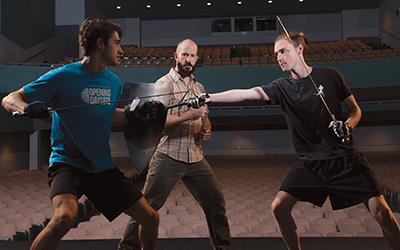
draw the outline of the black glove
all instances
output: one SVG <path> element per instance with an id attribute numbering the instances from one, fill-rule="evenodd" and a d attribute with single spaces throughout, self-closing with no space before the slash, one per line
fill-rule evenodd
<path id="1" fill-rule="evenodd" d="M 188 99 L 187 104 L 188 107 L 199 108 L 209 103 L 211 103 L 211 99 L 209 95 L 206 93 L 201 93 L 203 94 L 196 95 L 193 97 Z"/>
<path id="2" fill-rule="evenodd" d="M 160 101 L 150 100 L 152 101 L 147 101 L 137 108 L 131 112 L 128 105 L 125 109 L 125 114 L 127 118 L 129 127 L 133 128 L 136 134 L 140 134 L 147 128 L 159 126 L 164 126 L 166 117 L 166 108 Z"/>
<path id="3" fill-rule="evenodd" d="M 161 110 L 164 110 L 163 106 L 164 106 L 160 101 L 152 100 L 151 101 L 147 101 L 144 103 L 137 109 L 140 116 L 142 117 L 146 117 L 152 119 L 157 119 L 158 115 Z"/>
<path id="4" fill-rule="evenodd" d="M 41 101 L 36 101 L 27 105 L 24 109 L 24 113 L 30 118 L 48 118 L 50 114 L 45 103 Z"/>
<path id="5" fill-rule="evenodd" d="M 342 138 L 343 143 L 344 142 L 348 142 L 350 137 L 351 131 L 352 133 L 352 128 L 350 124 L 346 122 L 338 121 L 331 121 L 329 128 L 332 128 L 335 133 L 338 136 L 336 137 Z"/>

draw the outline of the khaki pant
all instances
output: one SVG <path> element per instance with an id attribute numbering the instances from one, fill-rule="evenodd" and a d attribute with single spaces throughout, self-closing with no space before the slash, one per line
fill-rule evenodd
<path id="1" fill-rule="evenodd" d="M 209 232 L 211 244 L 215 250 L 224 250 L 231 249 L 231 243 L 229 227 L 226 214 L 224 197 L 219 187 L 214 173 L 206 159 L 196 163 L 188 163 L 177 161 L 162 153 L 155 153 L 150 163 L 149 171 L 147 177 L 143 190 L 144 196 L 150 205 L 157 211 L 163 206 L 171 191 L 177 182 L 181 180 L 203 209 L 206 216 Z M 119 244 L 118 249 L 123 250 L 140 250 L 140 242 L 138 236 L 138 224 L 134 219 L 130 218 L 124 234 Z"/>

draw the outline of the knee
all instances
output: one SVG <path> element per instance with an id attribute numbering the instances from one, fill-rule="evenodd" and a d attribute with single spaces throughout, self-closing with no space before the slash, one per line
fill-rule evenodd
<path id="1" fill-rule="evenodd" d="M 280 202 L 276 199 L 272 202 L 271 207 L 271 211 L 275 218 L 278 218 L 284 216 L 288 216 L 289 213 L 290 215 L 291 209 L 291 208 L 286 206 L 281 202 Z"/>
<path id="2" fill-rule="evenodd" d="M 149 225 L 153 227 L 158 227 L 159 223 L 159 215 L 156 211 L 152 211 L 150 214 L 148 222 L 148 226 Z"/>
<path id="3" fill-rule="evenodd" d="M 64 213 L 60 213 L 53 216 L 52 220 L 53 222 L 55 227 L 64 229 L 68 229 L 74 226 L 77 217 L 76 214 L 68 212 L 62 212 Z"/>
<path id="4" fill-rule="evenodd" d="M 380 224 L 382 224 L 391 220 L 392 220 L 391 216 L 391 212 L 390 208 L 386 207 L 387 206 L 382 206 L 382 207 L 371 209 L 371 214 L 374 219 Z"/>

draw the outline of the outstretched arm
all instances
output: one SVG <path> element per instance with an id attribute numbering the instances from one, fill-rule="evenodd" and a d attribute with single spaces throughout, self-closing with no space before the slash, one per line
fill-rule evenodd
<path id="1" fill-rule="evenodd" d="M 24 109 L 27 104 L 31 102 L 31 101 L 22 88 L 18 90 L 13 92 L 12 92 L 2 99 L 2 105 L 7 111 L 11 113 L 15 111 L 24 112 Z"/>
<path id="2" fill-rule="evenodd" d="M 235 102 L 239 102 L 247 100 L 258 100 L 269 101 L 269 97 L 267 95 L 262 89 L 261 87 L 253 87 L 255 88 L 247 89 L 236 89 L 230 90 L 223 92 L 211 94 L 209 94 L 210 97 L 212 102 L 219 102 L 224 103 Z"/>

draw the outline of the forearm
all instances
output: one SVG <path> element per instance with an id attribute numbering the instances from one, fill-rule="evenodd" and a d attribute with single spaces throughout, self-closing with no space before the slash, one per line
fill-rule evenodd
<path id="1" fill-rule="evenodd" d="M 11 112 L 18 111 L 22 113 L 24 111 L 24 107 L 31 101 L 29 99 L 24 92 L 22 93 L 20 89 L 19 91 L 13 92 L 8 95 L 2 99 L 2 105 L 7 111 L 11 113 Z"/>
<path id="2" fill-rule="evenodd" d="M 123 126 L 123 122 L 125 118 L 125 110 L 121 108 L 117 108 L 114 112 L 113 114 L 112 121 L 112 126 L 115 127 L 121 127 Z"/>
<path id="3" fill-rule="evenodd" d="M 246 90 L 236 89 L 232 89 L 234 90 L 230 90 L 218 93 L 209 94 L 210 97 L 212 102 L 218 102 L 222 103 L 229 102 L 240 102 L 246 100 L 246 96 L 245 94 Z"/>
<path id="4" fill-rule="evenodd" d="M 254 87 L 250 89 L 236 89 L 230 90 L 223 92 L 211 94 L 209 94 L 212 102 L 228 103 L 231 102 L 239 102 L 247 100 L 263 100 L 268 102 L 269 98 L 262 89 L 261 87 Z"/>
<path id="5" fill-rule="evenodd" d="M 183 113 L 179 115 L 177 114 L 174 115 L 168 114 L 166 120 L 165 127 L 168 127 L 173 126 L 177 124 L 181 123 L 189 119 L 191 119 L 187 112 L 183 112 Z"/>
<path id="6" fill-rule="evenodd" d="M 348 123 L 354 128 L 357 126 L 361 118 L 362 114 L 362 112 L 355 99 L 353 95 L 351 95 L 344 100 L 343 103 L 348 113 L 348 119 L 345 121 Z"/>
<path id="7" fill-rule="evenodd" d="M 346 122 L 350 124 L 353 129 L 357 126 L 361 118 L 362 114 L 361 110 L 358 106 L 358 108 L 354 108 L 354 109 L 350 111 L 347 119 Z"/>
<path id="8" fill-rule="evenodd" d="M 201 129 L 204 130 L 211 130 L 212 128 L 211 122 L 207 114 L 207 116 L 204 117 L 202 123 L 202 125 Z"/>

